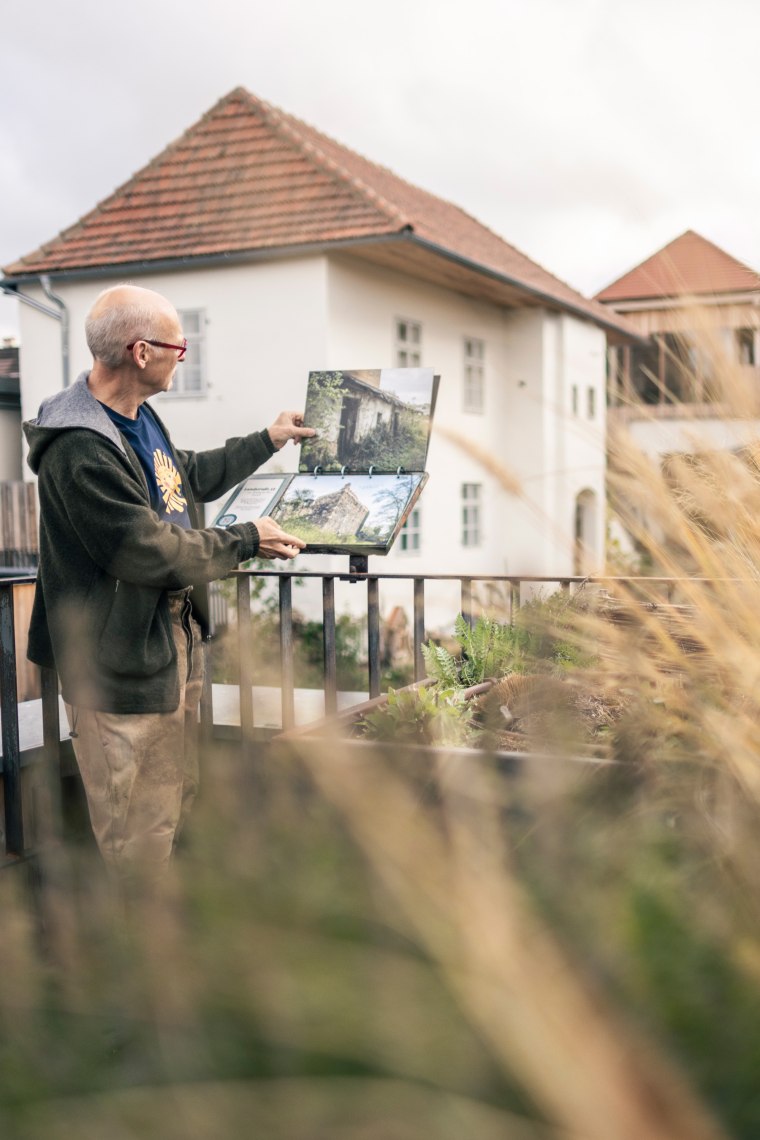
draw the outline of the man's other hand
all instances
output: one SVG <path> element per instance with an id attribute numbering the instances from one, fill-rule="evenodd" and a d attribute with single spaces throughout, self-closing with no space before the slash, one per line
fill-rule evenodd
<path id="1" fill-rule="evenodd" d="M 254 520 L 259 534 L 259 547 L 256 556 L 269 559 L 292 559 L 302 550 L 306 548 L 306 543 L 298 537 L 285 533 L 271 517 L 267 516 Z"/>
<path id="2" fill-rule="evenodd" d="M 293 411 L 282 411 L 268 430 L 269 435 L 276 450 L 282 448 L 287 441 L 292 439 L 297 445 L 304 439 L 312 437 L 316 434 L 316 430 L 303 426 L 303 414 Z"/>

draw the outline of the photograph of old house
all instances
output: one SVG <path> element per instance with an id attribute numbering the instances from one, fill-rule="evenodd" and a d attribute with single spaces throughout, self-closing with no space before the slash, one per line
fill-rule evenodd
<path id="1" fill-rule="evenodd" d="M 422 472 L 408 475 L 355 475 L 338 479 L 333 476 L 295 475 L 271 515 L 286 530 L 305 540 L 312 550 L 337 547 L 351 548 L 372 548 L 376 553 L 387 550 L 414 503 L 424 481 Z"/>
<path id="2" fill-rule="evenodd" d="M 432 369 L 414 368 L 388 369 L 317 372 L 310 372 L 305 411 L 305 423 L 317 430 L 317 436 L 302 445 L 300 467 L 302 471 L 368 470 L 371 466 L 380 471 L 419 471 L 425 468 L 436 384 Z"/>

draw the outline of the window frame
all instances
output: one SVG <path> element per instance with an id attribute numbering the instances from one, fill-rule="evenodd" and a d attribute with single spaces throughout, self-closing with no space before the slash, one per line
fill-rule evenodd
<path id="1" fill-rule="evenodd" d="M 183 335 L 187 341 L 187 350 L 184 361 L 179 364 L 172 387 L 160 395 L 170 399 L 194 399 L 205 398 L 208 392 L 207 369 L 206 334 L 207 319 L 205 308 L 185 308 L 176 310 L 183 329 Z M 198 388 L 186 389 L 186 378 L 194 366 L 198 369 L 200 384 Z M 197 317 L 198 332 L 187 332 L 187 317 Z"/>
<path id="2" fill-rule="evenodd" d="M 485 411 L 485 341 L 481 338 L 466 336 L 463 339 L 463 411 L 467 413 L 483 415 Z M 476 352 L 471 351 L 476 347 Z"/>
<path id="3" fill-rule="evenodd" d="M 461 546 L 470 549 L 482 546 L 483 542 L 482 526 L 483 484 L 472 482 L 461 483 Z"/>
<path id="4" fill-rule="evenodd" d="M 413 508 L 399 533 L 398 546 L 399 551 L 406 556 L 413 556 L 420 553 L 422 548 L 422 522 L 421 509 L 419 505 Z"/>
<path id="5" fill-rule="evenodd" d="M 397 315 L 394 319 L 394 358 L 396 367 L 422 367 L 422 323 L 418 320 Z"/>
<path id="6" fill-rule="evenodd" d="M 735 329 L 736 356 L 740 365 L 746 367 L 756 367 L 758 362 L 756 359 L 755 330 L 752 326 L 743 326 Z"/>

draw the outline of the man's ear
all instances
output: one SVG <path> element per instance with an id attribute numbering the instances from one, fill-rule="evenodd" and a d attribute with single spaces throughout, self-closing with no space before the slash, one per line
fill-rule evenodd
<path id="1" fill-rule="evenodd" d="M 137 341 L 133 346 L 130 354 L 135 365 L 140 369 L 144 369 L 148 362 L 148 357 L 149 347 L 145 341 Z"/>

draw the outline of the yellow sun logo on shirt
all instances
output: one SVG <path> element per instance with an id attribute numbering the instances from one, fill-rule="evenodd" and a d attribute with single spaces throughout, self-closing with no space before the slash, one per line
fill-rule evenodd
<path id="1" fill-rule="evenodd" d="M 155 449 L 153 456 L 156 479 L 167 513 L 184 511 L 188 501 L 182 494 L 181 478 L 171 458 L 159 449 Z"/>

